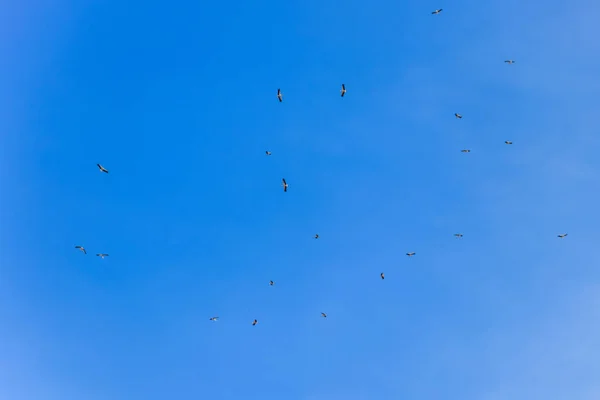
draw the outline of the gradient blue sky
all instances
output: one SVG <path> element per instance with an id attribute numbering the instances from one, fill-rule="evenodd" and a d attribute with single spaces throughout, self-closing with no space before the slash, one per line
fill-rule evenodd
<path id="1" fill-rule="evenodd" d="M 12 400 L 147 400 L 172 399 L 343 400 L 404 399 L 491 400 L 560 399 L 597 400 L 600 396 L 600 284 L 599 260 L 600 142 L 597 119 L 600 89 L 599 3 L 590 1 L 530 3 L 515 0 L 476 2 L 317 1 L 197 2 L 23 0 L 0 4 L 0 398 Z M 89 249 L 87 257 L 72 248 L 79 243 Z M 282 176 L 291 184 L 287 194 L 280 189 Z M 340 83 L 348 85 L 346 98 L 339 98 Z M 274 95 L 280 86 L 285 96 L 281 105 Z M 108 176 L 97 171 L 96 162 L 110 169 Z M 94 256 L 98 251 L 111 254 L 105 261 Z"/>

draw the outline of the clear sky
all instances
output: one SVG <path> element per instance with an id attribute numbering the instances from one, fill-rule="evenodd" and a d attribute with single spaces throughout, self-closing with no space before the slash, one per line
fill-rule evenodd
<path id="1" fill-rule="evenodd" d="M 260 400 L 502 400 L 600 399 L 600 361 L 599 182 L 600 4 L 592 1 L 529 3 L 517 0 L 433 2 L 361 1 L 212 1 L 20 0 L 0 4 L 0 400 L 157 400 L 161 399 Z M 277 87 L 283 89 L 284 103 L 276 101 Z M 290 183 L 286 194 L 279 185 L 283 177 Z M 102 163 L 111 173 L 100 173 L 95 163 Z M 343 99 L 338 92 L 344 82 L 348 91 Z M 87 256 L 73 246 L 85 245 Z"/>

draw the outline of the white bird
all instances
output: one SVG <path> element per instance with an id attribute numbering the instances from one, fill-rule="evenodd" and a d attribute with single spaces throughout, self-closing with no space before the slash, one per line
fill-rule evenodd
<path id="1" fill-rule="evenodd" d="M 80 250 L 81 251 L 85 254 L 87 254 L 87 253 L 84 247 L 80 246 L 75 246 L 75 248 Z"/>
<path id="2" fill-rule="evenodd" d="M 321 316 L 324 318 L 328 317 L 327 316 L 327 314 L 323 312 L 321 312 Z"/>
<path id="3" fill-rule="evenodd" d="M 509 64 L 513 64 L 516 62 L 513 60 L 506 60 L 504 62 Z"/>
<path id="4" fill-rule="evenodd" d="M 512 145 L 514 143 L 511 141 L 505 141 L 504 143 L 508 145 Z"/>
<path id="5" fill-rule="evenodd" d="M 284 189 L 284 192 L 287 192 L 288 186 L 287 182 L 286 182 L 285 178 L 282 178 L 282 185 Z"/>
<path id="6" fill-rule="evenodd" d="M 345 97 L 344 96 L 346 92 L 345 84 L 342 84 L 341 91 L 340 89 L 341 97 Z"/>
<path id="7" fill-rule="evenodd" d="M 99 253 L 95 255 L 98 256 L 102 258 L 103 259 L 108 256 L 109 256 L 109 254 L 103 253 Z"/>
<path id="8" fill-rule="evenodd" d="M 437 9 L 430 14 L 436 14 L 436 15 L 442 12 L 443 9 Z"/>
<path id="9" fill-rule="evenodd" d="M 461 151 L 461 152 L 465 153 L 469 153 L 472 151 L 469 149 L 464 149 L 462 150 Z"/>
<path id="10" fill-rule="evenodd" d="M 454 114 L 457 119 L 462 119 L 462 115 L 461 115 L 457 113 Z"/>
<path id="11" fill-rule="evenodd" d="M 97 164 L 97 165 L 101 172 L 108 173 L 109 171 L 104 168 L 101 164 Z"/>
<path id="12" fill-rule="evenodd" d="M 280 103 L 281 101 L 282 103 L 282 96 L 283 98 L 281 91 L 282 90 L 278 88 L 277 93 L 277 97 Z"/>
<path id="13" fill-rule="evenodd" d="M 213 321 L 218 321 L 219 317 L 217 316 L 213 317 L 212 317 L 208 320 Z"/>
<path id="14" fill-rule="evenodd" d="M 253 323 L 252 321 L 252 326 L 254 326 L 258 323 L 257 319 L 254 319 Z"/>
<path id="15" fill-rule="evenodd" d="M 568 234 L 566 233 L 564 234 L 559 234 L 558 237 L 560 238 L 564 238 L 568 236 Z"/>
<path id="16" fill-rule="evenodd" d="M 460 233 L 457 233 L 453 235 L 458 238 L 462 238 L 463 236 L 464 235 Z"/>
<path id="17" fill-rule="evenodd" d="M 407 256 L 411 257 L 415 255 L 417 253 L 413 252 L 409 252 L 411 253 L 406 253 Z"/>

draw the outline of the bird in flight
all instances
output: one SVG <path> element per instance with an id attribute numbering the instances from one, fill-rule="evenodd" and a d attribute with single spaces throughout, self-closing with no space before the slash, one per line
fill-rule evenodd
<path id="1" fill-rule="evenodd" d="M 107 173 L 110 172 L 101 165 L 101 164 L 97 164 L 98 167 L 101 172 Z"/>
<path id="2" fill-rule="evenodd" d="M 327 316 L 327 314 L 323 312 L 321 312 L 321 316 L 324 318 L 328 317 Z"/>
<path id="3" fill-rule="evenodd" d="M 281 92 L 281 89 L 278 88 L 277 93 L 277 97 L 280 103 L 281 101 L 282 103 L 282 98 L 283 96 Z"/>
<path id="4" fill-rule="evenodd" d="M 469 153 L 472 151 L 469 149 L 464 149 L 462 150 L 461 151 L 461 152 L 465 153 Z"/>
<path id="5" fill-rule="evenodd" d="M 270 286 L 273 286 L 274 285 L 274 281 L 270 280 L 269 283 Z"/>
<path id="6" fill-rule="evenodd" d="M 406 255 L 410 257 L 411 257 L 415 255 L 417 253 L 413 252 L 406 253 Z"/>
<path id="7" fill-rule="evenodd" d="M 217 316 L 213 317 L 212 317 L 208 320 L 213 321 L 218 321 L 219 317 Z"/>
<path id="8" fill-rule="evenodd" d="M 254 319 L 253 323 L 252 321 L 252 326 L 254 326 L 258 323 L 257 319 Z"/>
<path id="9" fill-rule="evenodd" d="M 317 234 L 316 233 L 314 238 L 317 239 L 319 238 L 319 235 Z"/>
<path id="10" fill-rule="evenodd" d="M 509 64 L 513 64 L 516 62 L 513 60 L 506 60 L 504 62 Z"/>
<path id="11" fill-rule="evenodd" d="M 386 278 L 385 277 L 383 271 L 380 275 L 380 276 L 382 280 Z"/>
<path id="12" fill-rule="evenodd" d="M 286 182 L 285 178 L 282 178 L 282 185 L 284 189 L 284 192 L 287 192 L 288 186 L 287 182 Z"/>
<path id="13" fill-rule="evenodd" d="M 341 93 L 341 97 L 345 97 L 344 96 L 346 92 L 345 84 L 342 84 L 340 92 Z"/>
<path id="14" fill-rule="evenodd" d="M 460 233 L 457 233 L 453 235 L 458 238 L 462 238 L 463 236 L 464 235 Z"/>
<path id="15" fill-rule="evenodd" d="M 431 13 L 431 14 L 435 14 L 436 15 L 441 13 L 443 9 L 436 9 L 436 10 Z"/>
<path id="16" fill-rule="evenodd" d="M 512 145 L 514 143 L 511 141 L 505 141 L 504 143 L 508 145 Z"/>
<path id="17" fill-rule="evenodd" d="M 569 235 L 566 233 L 564 234 L 559 234 L 558 237 L 562 239 L 563 238 L 567 237 Z"/>
<path id="18" fill-rule="evenodd" d="M 80 250 L 81 251 L 85 254 L 87 254 L 87 253 L 84 247 L 80 246 L 75 246 L 75 248 Z"/>
<path id="19" fill-rule="evenodd" d="M 267 156 L 269 156 L 273 153 L 269 152 L 271 151 L 267 151 L 265 152 Z"/>
<path id="20" fill-rule="evenodd" d="M 462 119 L 462 115 L 458 113 L 456 113 L 454 114 L 457 119 Z"/>
<path id="21" fill-rule="evenodd" d="M 103 259 L 108 256 L 109 256 L 109 254 L 103 253 L 99 253 L 95 255 L 98 256 L 102 258 Z"/>

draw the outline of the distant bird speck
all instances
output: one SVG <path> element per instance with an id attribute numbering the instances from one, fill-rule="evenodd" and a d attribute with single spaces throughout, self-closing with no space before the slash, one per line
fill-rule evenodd
<path id="1" fill-rule="evenodd" d="M 107 173 L 110 172 L 101 165 L 101 164 L 97 164 L 98 167 L 101 172 Z"/>
<path id="2" fill-rule="evenodd" d="M 75 248 L 80 250 L 81 251 L 85 254 L 87 254 L 87 253 L 84 247 L 80 246 L 75 246 Z"/>
<path id="3" fill-rule="evenodd" d="M 380 275 L 380 276 L 382 280 L 386 278 L 385 277 L 383 271 Z"/>
<path id="4" fill-rule="evenodd" d="M 316 233 L 314 238 L 317 239 L 319 238 L 319 235 L 317 234 Z"/>
<path id="5" fill-rule="evenodd" d="M 274 285 L 274 281 L 270 280 L 269 283 L 270 286 L 273 286 Z"/>
<path id="6" fill-rule="evenodd" d="M 341 97 L 345 97 L 344 96 L 346 92 L 345 84 L 342 84 L 341 91 L 340 89 Z"/>
<path id="7" fill-rule="evenodd" d="M 431 13 L 431 14 L 435 14 L 435 15 L 439 14 L 444 10 L 442 9 L 436 9 L 436 10 Z"/>
<path id="8" fill-rule="evenodd" d="M 469 149 L 464 149 L 462 150 L 461 151 L 461 152 L 465 153 L 469 153 L 472 151 Z"/>
<path id="9" fill-rule="evenodd" d="M 285 178 L 282 178 L 282 185 L 285 193 L 286 191 L 287 193 L 288 185 L 286 181 Z"/>
<path id="10" fill-rule="evenodd" d="M 505 60 L 504 62 L 508 64 L 513 64 L 516 62 L 513 60 Z"/>
<path id="11" fill-rule="evenodd" d="M 559 234 L 558 237 L 560 238 L 564 238 L 568 236 L 568 234 L 566 233 L 564 234 Z"/>
<path id="12" fill-rule="evenodd" d="M 283 96 L 280 88 L 279 90 L 278 88 L 277 93 L 277 97 L 280 103 L 281 101 L 282 103 L 282 98 Z"/>
<path id="13" fill-rule="evenodd" d="M 253 323 L 252 321 L 252 326 L 254 326 L 258 323 L 257 319 L 254 319 Z"/>
<path id="14" fill-rule="evenodd" d="M 109 256 L 109 254 L 103 253 L 99 253 L 95 255 L 98 256 L 102 258 L 103 259 L 108 256 Z"/>
<path id="15" fill-rule="evenodd" d="M 511 141 L 505 141 L 504 143 L 508 145 L 512 145 L 514 143 Z"/>
<path id="16" fill-rule="evenodd" d="M 462 119 L 462 115 L 457 113 L 454 114 L 457 119 Z"/>
<path id="17" fill-rule="evenodd" d="M 267 151 L 265 152 L 267 156 L 269 156 L 273 153 L 269 152 L 271 151 Z"/>
<path id="18" fill-rule="evenodd" d="M 327 316 L 327 314 L 323 312 L 322 311 L 321 316 L 324 318 L 328 317 Z"/>
<path id="19" fill-rule="evenodd" d="M 462 238 L 463 236 L 464 235 L 460 233 L 457 233 L 453 235 L 458 238 Z"/>
<path id="20" fill-rule="evenodd" d="M 219 317 L 217 316 L 213 317 L 212 317 L 208 320 L 213 321 L 218 321 Z"/>
<path id="21" fill-rule="evenodd" d="M 415 255 L 417 253 L 413 252 L 406 253 L 406 255 L 410 257 L 411 257 Z"/>

